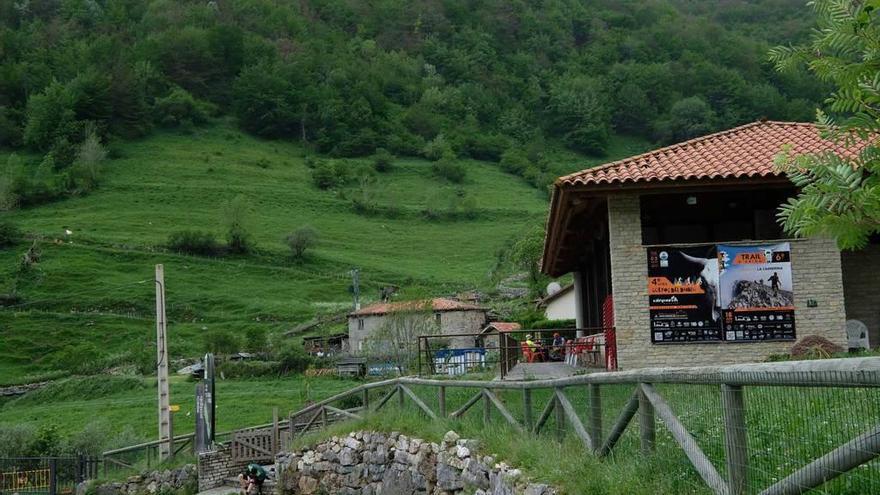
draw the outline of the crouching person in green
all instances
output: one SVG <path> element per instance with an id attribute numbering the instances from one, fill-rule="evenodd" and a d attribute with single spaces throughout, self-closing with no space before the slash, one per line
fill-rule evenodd
<path id="1" fill-rule="evenodd" d="M 267 479 L 268 475 L 266 471 L 261 465 L 252 463 L 248 465 L 243 474 L 238 475 L 243 495 L 262 495 L 262 488 L 263 482 Z"/>

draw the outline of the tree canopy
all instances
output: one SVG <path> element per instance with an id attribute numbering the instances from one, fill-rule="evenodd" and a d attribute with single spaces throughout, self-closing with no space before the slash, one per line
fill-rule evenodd
<path id="1" fill-rule="evenodd" d="M 803 40 L 810 16 L 798 7 L 802 0 L 727 1 L 710 9 L 686 0 L 550 0 L 543 2 L 484 0 L 478 2 L 305 0 L 300 2 L 127 0 L 34 0 L 0 3 L 0 146 L 56 152 L 56 158 L 85 137 L 86 122 L 95 123 L 101 136 L 134 137 L 148 132 L 153 126 L 196 126 L 211 114 L 233 114 L 246 131 L 266 137 L 305 141 L 321 152 L 344 156 L 366 156 L 383 147 L 396 155 L 418 155 L 441 134 L 456 155 L 497 161 L 505 149 L 535 143 L 564 146 L 585 153 L 603 155 L 614 132 L 667 142 L 765 117 L 790 120 L 809 119 L 824 86 L 801 73 L 774 74 L 763 55 L 772 43 Z"/>
<path id="2" fill-rule="evenodd" d="M 826 137 L 851 145 L 857 140 L 867 144 L 856 159 L 850 159 L 830 153 L 796 156 L 785 153 L 778 159 L 780 164 L 801 192 L 781 207 L 779 217 L 786 231 L 798 236 L 829 235 L 835 238 L 841 248 L 862 248 L 880 231 L 880 150 L 877 145 L 880 128 L 880 61 L 877 57 L 880 49 L 880 0 L 855 2 L 844 0 L 818 0 L 812 4 L 818 19 L 818 27 L 807 44 L 793 46 L 779 46 L 770 51 L 770 56 L 779 71 L 786 72 L 805 66 L 822 81 L 833 85 L 835 89 L 827 100 L 828 113 L 819 109 L 817 119 Z"/>

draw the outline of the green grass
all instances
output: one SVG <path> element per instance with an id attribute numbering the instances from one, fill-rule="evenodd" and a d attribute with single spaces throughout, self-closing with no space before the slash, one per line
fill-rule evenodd
<path id="1" fill-rule="evenodd" d="M 429 161 L 400 158 L 391 172 L 379 175 L 374 194 L 380 204 L 396 204 L 401 213 L 396 218 L 355 214 L 345 192 L 317 190 L 302 157 L 307 153 L 297 144 L 254 139 L 221 122 L 187 135 L 159 132 L 143 140 L 116 145 L 120 157 L 108 162 L 104 181 L 95 193 L 6 214 L 29 234 L 41 237 L 42 260 L 33 274 L 17 276 L 19 259 L 27 244 L 0 251 L 0 294 L 16 288 L 25 304 L 0 311 L 0 384 L 14 383 L 52 371 L 52 353 L 81 340 L 99 343 L 103 353 L 120 355 L 137 346 L 150 346 L 153 339 L 153 265 L 165 264 L 171 358 L 196 356 L 203 351 L 203 334 L 220 330 L 239 332 L 256 325 L 276 334 L 322 313 L 344 311 L 350 304 L 348 270 L 359 266 L 365 303 L 376 298 L 381 285 L 400 285 L 402 299 L 450 294 L 459 290 L 488 287 L 496 251 L 510 245 L 521 233 L 542 223 L 546 214 L 546 196 L 519 178 L 504 173 L 494 164 L 467 160 L 467 182 L 454 186 L 432 177 Z M 188 229 L 208 230 L 223 239 L 223 204 L 238 194 L 246 195 L 251 206 L 250 226 L 259 251 L 254 255 L 212 259 L 165 252 L 162 247 L 171 232 Z M 420 213 L 431 196 L 455 194 L 459 190 L 477 199 L 478 217 L 468 220 L 426 221 Z M 303 262 L 291 261 L 281 240 L 286 233 L 308 223 L 320 232 L 320 243 Z M 70 229 L 74 235 L 65 240 L 62 229 Z"/>
<path id="2" fill-rule="evenodd" d="M 80 430 L 92 421 L 99 420 L 110 425 L 110 434 L 117 434 L 127 431 L 144 440 L 155 439 L 157 435 L 156 382 L 154 378 L 115 377 L 97 376 L 63 380 L 46 388 L 0 404 L 0 424 L 28 424 L 37 427 L 47 424 L 56 424 L 61 435 L 69 435 Z M 285 378 L 221 380 L 216 381 L 216 427 L 221 432 L 271 422 L 273 408 L 278 407 L 282 417 L 305 406 L 310 401 L 317 401 L 356 386 L 357 382 L 333 378 L 307 378 L 300 375 Z M 176 435 L 194 431 L 195 383 L 184 377 L 176 376 L 171 379 L 171 402 L 181 406 L 180 412 L 174 414 L 174 430 Z"/>

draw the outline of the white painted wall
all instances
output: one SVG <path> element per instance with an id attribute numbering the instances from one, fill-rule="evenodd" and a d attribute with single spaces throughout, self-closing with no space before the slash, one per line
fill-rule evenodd
<path id="1" fill-rule="evenodd" d="M 569 319 L 576 319 L 575 290 L 568 290 L 567 292 L 546 304 L 545 311 L 545 318 L 554 320 Z"/>

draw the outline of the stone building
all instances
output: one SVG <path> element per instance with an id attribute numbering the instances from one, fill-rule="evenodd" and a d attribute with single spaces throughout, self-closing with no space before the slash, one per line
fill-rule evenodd
<path id="1" fill-rule="evenodd" d="M 554 185 L 543 255 L 542 271 L 551 276 L 573 273 L 577 327 L 615 326 L 619 367 L 706 365 L 760 361 L 772 354 L 788 352 L 794 342 L 807 335 L 818 335 L 846 348 L 845 320 L 858 319 L 868 326 L 871 345 L 880 342 L 880 289 L 874 279 L 880 259 L 880 243 L 875 242 L 860 252 L 840 251 L 833 240 L 823 238 L 787 239 L 774 218 L 781 203 L 798 192 L 773 161 L 786 146 L 793 155 L 829 151 L 852 157 L 858 153 L 860 145 L 850 147 L 824 140 L 813 124 L 761 121 L 677 144 L 559 178 Z"/>
<path id="2" fill-rule="evenodd" d="M 351 352 L 356 354 L 365 351 L 366 340 L 396 315 L 422 319 L 431 317 L 437 334 L 478 334 L 488 323 L 488 309 L 480 306 L 444 298 L 435 298 L 430 300 L 391 302 L 393 303 L 377 303 L 348 314 L 349 345 Z M 450 338 L 450 347 L 474 347 L 475 337 Z"/>

